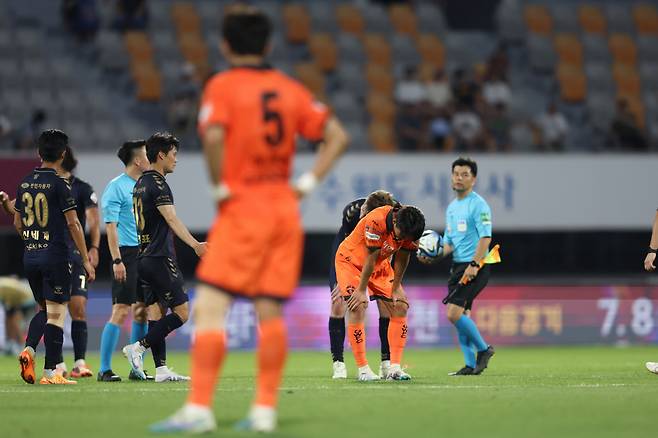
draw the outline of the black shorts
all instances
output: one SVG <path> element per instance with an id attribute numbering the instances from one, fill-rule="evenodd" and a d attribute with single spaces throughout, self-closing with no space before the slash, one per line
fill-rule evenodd
<path id="1" fill-rule="evenodd" d="M 475 299 L 486 286 L 490 276 L 490 267 L 487 265 L 480 269 L 475 279 L 464 285 L 459 284 L 464 272 L 470 263 L 454 263 L 451 268 L 448 286 L 449 294 L 453 295 L 448 299 L 448 303 L 454 304 L 464 308 L 466 310 L 470 310 Z"/>
<path id="2" fill-rule="evenodd" d="M 65 303 L 70 301 L 71 291 L 71 285 L 72 265 L 66 256 L 61 257 L 41 256 L 35 257 L 24 257 L 24 266 L 25 274 L 30 285 L 35 301 L 40 302 L 46 300 L 58 303 Z"/>
<path id="3" fill-rule="evenodd" d="M 119 248 L 122 261 L 126 269 L 126 282 L 119 282 L 114 279 L 114 275 L 111 271 L 112 281 L 112 304 L 123 304 L 130 305 L 136 302 L 144 302 L 144 297 L 143 292 L 138 286 L 138 263 L 137 259 L 138 251 L 138 246 L 124 246 Z"/>
<path id="4" fill-rule="evenodd" d="M 144 292 L 145 305 L 149 306 L 158 302 L 166 308 L 173 308 L 182 304 L 188 301 L 188 297 L 184 289 L 184 281 L 182 273 L 174 260 L 168 257 L 143 257 L 139 259 L 139 276 L 140 286 Z"/>
<path id="5" fill-rule="evenodd" d="M 72 263 L 71 286 L 71 296 L 81 296 L 85 298 L 88 298 L 87 283 L 86 272 L 82 264 L 80 259 L 76 259 L 74 258 Z"/>

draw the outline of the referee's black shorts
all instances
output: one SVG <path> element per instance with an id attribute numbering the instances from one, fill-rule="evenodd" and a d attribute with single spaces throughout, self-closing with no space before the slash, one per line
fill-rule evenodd
<path id="1" fill-rule="evenodd" d="M 130 305 L 136 302 L 144 302 L 143 291 L 138 286 L 138 265 L 137 258 L 139 246 L 123 246 L 119 248 L 120 250 L 121 258 L 126 269 L 126 282 L 117 282 L 112 272 L 112 304 L 123 304 Z"/>
<path id="2" fill-rule="evenodd" d="M 486 286 L 490 276 L 490 267 L 486 264 L 479 271 L 476 277 L 471 281 L 465 285 L 460 285 L 459 283 L 469 263 L 453 263 L 450 272 L 450 277 L 448 283 L 449 294 L 453 295 L 448 299 L 448 303 L 454 304 L 464 308 L 466 310 L 470 310 L 475 299 Z"/>

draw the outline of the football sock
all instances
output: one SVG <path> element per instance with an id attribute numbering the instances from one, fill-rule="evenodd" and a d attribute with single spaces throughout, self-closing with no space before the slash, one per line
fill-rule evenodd
<path id="1" fill-rule="evenodd" d="M 390 346 L 390 360 L 392 364 L 401 364 L 402 356 L 407 339 L 407 317 L 391 317 L 388 332 L 388 339 Z"/>
<path id="2" fill-rule="evenodd" d="M 458 332 L 458 338 L 460 346 L 464 356 L 465 361 L 465 365 L 472 368 L 475 368 L 476 362 L 476 357 L 473 344 L 470 341 L 468 337 L 464 334 Z"/>
<path id="3" fill-rule="evenodd" d="M 187 401 L 190 404 L 205 406 L 211 406 L 216 384 L 226 353 L 226 340 L 224 331 L 218 330 L 205 330 L 195 332 L 194 340 L 191 351 L 191 375 L 190 390 Z"/>
<path id="4" fill-rule="evenodd" d="M 344 351 L 345 329 L 345 318 L 339 318 L 329 317 L 329 331 L 332 360 L 334 361 L 344 362 Z"/>
<path id="5" fill-rule="evenodd" d="M 365 328 L 363 322 L 358 324 L 348 324 L 347 331 L 348 329 L 348 339 L 354 355 L 357 367 L 362 367 L 368 364 L 366 356 L 366 342 L 365 344 L 366 337 Z"/>
<path id="6" fill-rule="evenodd" d="M 146 322 L 138 322 L 133 320 L 131 325 L 131 329 L 130 344 L 134 343 L 145 337 L 149 327 Z"/>
<path id="7" fill-rule="evenodd" d="M 167 335 L 183 325 L 183 322 L 177 314 L 173 312 L 156 321 L 151 327 L 150 325 L 148 331 L 144 338 L 139 341 L 142 346 L 146 348 L 150 348 L 155 344 L 165 339 Z"/>
<path id="8" fill-rule="evenodd" d="M 47 320 L 47 314 L 45 310 L 41 310 L 35 314 L 30 322 L 26 338 L 25 346 L 30 347 L 35 351 L 44 333 Z"/>
<path id="9" fill-rule="evenodd" d="M 277 403 L 278 390 L 280 386 L 284 366 L 287 354 L 287 328 L 283 318 L 279 317 L 264 321 L 259 324 L 259 337 L 257 357 L 258 367 L 258 371 L 255 404 L 261 406 L 275 407 Z"/>
<path id="10" fill-rule="evenodd" d="M 63 334 L 63 329 L 53 324 L 46 324 L 44 335 L 44 340 L 46 352 L 45 363 L 44 369 L 54 370 L 57 364 L 60 360 L 62 356 Z"/>
<path id="11" fill-rule="evenodd" d="M 459 333 L 466 335 L 468 338 L 474 345 L 477 351 L 483 351 L 487 350 L 488 346 L 482 337 L 474 321 L 469 317 L 463 314 L 454 324 L 457 329 Z"/>
<path id="12" fill-rule="evenodd" d="M 86 321 L 74 320 L 71 324 L 71 336 L 73 344 L 74 352 L 74 357 L 76 361 L 81 359 L 85 359 L 87 346 L 87 340 L 88 334 Z"/>
<path id="13" fill-rule="evenodd" d="M 113 353 L 116 348 L 120 334 L 120 327 L 117 325 L 110 322 L 106 323 L 101 336 L 100 354 L 101 356 L 101 365 L 99 370 L 101 373 L 111 369 L 111 362 Z"/>
<path id="14" fill-rule="evenodd" d="M 391 359 L 391 351 L 390 351 L 388 335 L 389 329 L 390 318 L 379 317 L 379 333 L 381 349 L 381 360 L 383 361 Z"/>
<path id="15" fill-rule="evenodd" d="M 151 345 L 151 350 L 153 357 L 154 363 L 156 368 L 166 366 L 166 339 L 161 339 L 163 340 L 158 341 Z M 148 323 L 148 328 L 150 331 L 157 322 L 149 320 Z"/>

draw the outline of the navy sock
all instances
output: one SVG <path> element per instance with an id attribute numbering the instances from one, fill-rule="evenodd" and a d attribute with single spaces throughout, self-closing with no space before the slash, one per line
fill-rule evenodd
<path id="1" fill-rule="evenodd" d="M 47 320 L 47 314 L 45 310 L 41 310 L 35 314 L 30 322 L 26 339 L 25 346 L 30 347 L 36 351 L 38 345 L 41 339 L 44 335 L 45 328 Z"/>
<path id="2" fill-rule="evenodd" d="M 390 349 L 388 339 L 388 329 L 390 321 L 390 318 L 385 318 L 379 317 L 379 334 L 381 346 L 381 361 L 390 360 Z"/>
<path id="3" fill-rule="evenodd" d="M 183 325 L 183 322 L 177 314 L 172 312 L 154 323 L 152 327 L 150 327 L 145 337 L 139 343 L 146 348 L 150 348 L 158 342 L 165 339 L 167 335 Z"/>
<path id="4" fill-rule="evenodd" d="M 344 355 L 345 325 L 345 318 L 339 318 L 329 317 L 329 331 L 332 360 L 334 361 L 344 362 Z"/>
<path id="5" fill-rule="evenodd" d="M 154 363 L 156 368 L 166 365 L 166 342 L 164 338 L 163 339 L 150 345 L 153 357 Z M 148 330 L 151 331 L 159 321 L 153 321 L 149 320 L 148 323 Z"/>
<path id="6" fill-rule="evenodd" d="M 74 320 L 71 325 L 71 336 L 73 344 L 74 352 L 74 357 L 76 361 L 82 359 L 84 360 L 86 355 L 88 334 L 86 321 Z"/>
<path id="7" fill-rule="evenodd" d="M 44 369 L 54 370 L 56 366 L 61 360 L 62 356 L 63 336 L 63 329 L 53 324 L 46 324 L 44 335 L 44 341 L 46 349 L 45 364 Z"/>

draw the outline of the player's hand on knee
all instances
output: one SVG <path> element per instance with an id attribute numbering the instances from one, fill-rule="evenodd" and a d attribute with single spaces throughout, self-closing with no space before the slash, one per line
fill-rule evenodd
<path id="1" fill-rule="evenodd" d="M 340 289 L 338 285 L 337 285 L 332 289 L 331 294 L 331 302 L 334 303 L 340 302 L 342 299 L 341 292 L 340 294 Z"/>
<path id="2" fill-rule="evenodd" d="M 657 268 L 654 264 L 656 256 L 656 253 L 648 253 L 644 261 L 644 267 L 646 271 L 651 272 L 653 271 Z"/>
<path id="3" fill-rule="evenodd" d="M 408 303 L 407 297 L 403 289 L 399 288 L 392 292 L 392 296 L 393 304 L 394 308 L 396 305 L 405 303 L 404 304 Z"/>
<path id="4" fill-rule="evenodd" d="M 368 305 L 367 295 L 365 291 L 356 291 L 351 294 L 347 302 L 349 310 L 354 311 L 358 309 L 362 304 L 366 309 Z"/>

